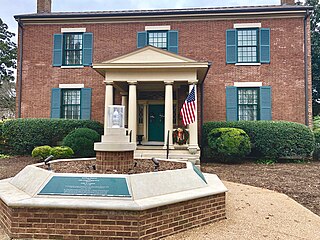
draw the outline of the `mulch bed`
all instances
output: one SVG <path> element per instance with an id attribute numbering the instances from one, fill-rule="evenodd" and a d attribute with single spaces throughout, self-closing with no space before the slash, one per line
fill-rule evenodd
<path id="1" fill-rule="evenodd" d="M 57 173 L 89 173 L 93 174 L 95 173 L 99 173 L 95 168 L 95 160 L 87 160 L 85 161 L 73 161 L 63 162 L 51 163 L 50 166 L 53 171 Z M 151 160 L 135 160 L 131 170 L 127 172 L 123 171 L 109 170 L 104 173 L 108 174 L 133 174 L 151 172 L 155 172 L 155 166 Z M 186 164 L 178 162 L 172 162 L 159 160 L 159 166 L 158 171 L 171 170 L 186 168 Z M 42 165 L 41 168 L 47 169 L 47 166 Z"/>
<path id="2" fill-rule="evenodd" d="M 207 164 L 202 164 L 202 171 L 216 174 L 223 180 L 235 182 L 265 188 L 286 194 L 315 213 L 320 216 L 320 162 L 312 162 L 308 163 L 280 163 L 269 165 L 251 163 L 235 164 L 234 165 L 213 163 Z M 8 178 L 15 175 L 27 165 L 32 164 L 38 161 L 30 157 L 13 157 L 6 159 L 0 159 L 0 179 Z M 142 172 L 150 172 L 154 170 L 154 164 L 149 160 L 138 162 Z M 170 167 L 160 163 L 160 170 L 165 170 Z M 65 165 L 68 172 L 71 168 L 69 165 Z M 58 168 L 52 164 L 52 167 L 56 172 Z M 88 169 L 93 165 L 89 162 Z"/>

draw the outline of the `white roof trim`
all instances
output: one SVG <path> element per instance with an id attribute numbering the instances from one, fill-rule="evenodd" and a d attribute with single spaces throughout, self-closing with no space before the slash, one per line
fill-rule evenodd
<path id="1" fill-rule="evenodd" d="M 86 32 L 86 28 L 61 28 L 61 33 L 65 33 L 76 32 L 74 33 L 82 32 Z"/>
<path id="2" fill-rule="evenodd" d="M 145 31 L 150 31 L 165 30 L 171 30 L 171 26 L 169 25 L 165 25 L 161 26 L 145 26 Z"/>
<path id="3" fill-rule="evenodd" d="M 239 87 L 260 87 L 262 86 L 262 82 L 234 82 L 234 86 Z"/>
<path id="4" fill-rule="evenodd" d="M 84 88 L 84 84 L 59 84 L 59 88 L 66 89 L 75 89 Z"/>
<path id="5" fill-rule="evenodd" d="M 235 29 L 240 28 L 261 28 L 261 23 L 237 23 L 239 24 L 234 24 L 234 28 L 237 28 Z"/>

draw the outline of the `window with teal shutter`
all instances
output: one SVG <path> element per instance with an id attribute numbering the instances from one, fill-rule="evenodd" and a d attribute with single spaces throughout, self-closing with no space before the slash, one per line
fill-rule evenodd
<path id="1" fill-rule="evenodd" d="M 245 63 L 270 63 L 270 28 L 264 28 L 258 29 L 252 28 L 244 29 L 238 28 L 240 29 L 230 29 L 226 30 L 226 64 Z"/>
<path id="2" fill-rule="evenodd" d="M 146 46 L 149 45 L 172 52 L 177 54 L 178 52 L 178 31 L 172 30 L 168 31 L 150 31 L 138 32 L 137 35 L 137 48 L 141 48 Z"/>
<path id="3" fill-rule="evenodd" d="M 53 58 L 53 66 L 92 66 L 93 50 L 93 33 L 65 33 L 63 34 L 54 34 Z"/>
<path id="4" fill-rule="evenodd" d="M 272 120 L 272 105 L 271 88 L 270 86 L 254 87 L 241 87 L 228 86 L 226 89 L 226 121 L 235 121 L 240 120 L 244 121 L 261 120 Z"/>
<path id="5" fill-rule="evenodd" d="M 51 96 L 51 118 L 75 119 L 87 119 L 85 120 L 91 119 L 91 92 L 92 92 L 91 88 L 73 89 L 67 89 L 53 88 Z"/>

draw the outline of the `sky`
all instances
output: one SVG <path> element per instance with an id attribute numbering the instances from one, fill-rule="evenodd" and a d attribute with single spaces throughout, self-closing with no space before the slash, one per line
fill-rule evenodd
<path id="1" fill-rule="evenodd" d="M 177 8 L 200 7 L 214 7 L 237 6 L 271 5 L 275 5 L 280 4 L 280 0 L 159 0 L 87 0 L 52 0 L 52 11 L 57 12 L 84 11 L 107 10 L 150 9 Z M 36 13 L 36 4 L 37 0 L 0 0 L 0 17 L 8 26 L 11 32 L 17 33 L 17 24 L 13 17 L 15 15 L 29 13 Z M 18 39 L 14 38 L 15 42 Z"/>

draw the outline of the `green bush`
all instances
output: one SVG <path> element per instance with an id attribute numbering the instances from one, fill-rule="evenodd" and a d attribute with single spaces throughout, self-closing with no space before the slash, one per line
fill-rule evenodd
<path id="1" fill-rule="evenodd" d="M 75 156 L 80 157 L 90 157 L 95 156 L 94 146 L 94 142 L 96 142 L 100 141 L 100 135 L 95 131 L 91 129 L 85 128 L 80 128 L 73 131 L 64 138 L 63 141 L 62 145 L 67 146 L 73 149 Z"/>
<path id="2" fill-rule="evenodd" d="M 320 158 L 320 128 L 318 128 L 314 130 L 315 144 L 315 146 L 313 154 L 313 159 L 315 160 L 319 160 Z"/>
<path id="3" fill-rule="evenodd" d="M 2 128 L 4 140 L 6 145 L 11 153 L 16 154 L 24 155 L 25 154 L 31 154 L 32 150 L 37 146 L 48 145 L 53 146 L 57 146 L 59 141 L 62 141 L 64 137 L 68 135 L 72 131 L 78 128 L 89 128 L 96 131 L 101 135 L 103 134 L 103 125 L 99 122 L 88 120 L 77 120 L 55 119 L 14 119 L 16 120 L 5 121 Z"/>
<path id="4" fill-rule="evenodd" d="M 203 140 L 202 145 L 204 150 L 202 157 L 205 161 L 213 157 L 207 149 L 208 147 L 208 136 L 211 130 L 215 128 L 223 128 L 228 127 L 235 128 L 239 128 L 245 131 L 249 135 L 252 146 L 252 150 L 250 156 L 258 158 L 278 159 L 282 157 L 309 157 L 314 149 L 314 136 L 312 131 L 304 125 L 292 122 L 278 121 L 237 121 L 233 122 L 209 122 L 204 124 L 203 131 Z"/>
<path id="5" fill-rule="evenodd" d="M 43 160 L 51 154 L 52 148 L 50 146 L 47 145 L 43 146 L 35 147 L 32 152 L 32 157 L 36 158 L 40 157 Z"/>
<path id="6" fill-rule="evenodd" d="M 65 146 L 58 146 L 53 148 L 52 147 L 51 154 L 52 155 L 53 155 L 55 159 L 59 159 L 68 158 L 72 157 L 74 154 L 73 150 L 69 147 Z"/>
<path id="7" fill-rule="evenodd" d="M 242 160 L 242 158 L 249 154 L 251 150 L 251 145 L 249 136 L 242 129 L 234 128 L 217 128 L 212 130 L 211 130 L 208 136 L 208 144 L 212 152 L 214 159 L 219 161 L 226 162 L 238 162 Z"/>

